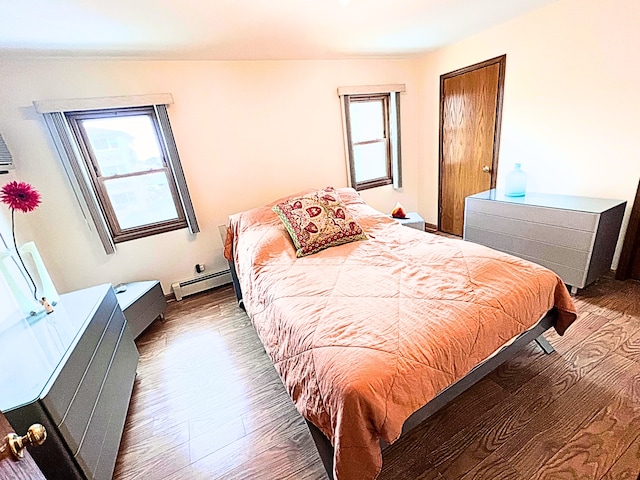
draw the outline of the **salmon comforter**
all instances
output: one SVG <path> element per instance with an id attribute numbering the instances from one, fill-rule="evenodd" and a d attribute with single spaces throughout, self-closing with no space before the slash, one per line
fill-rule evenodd
<path id="1" fill-rule="evenodd" d="M 382 467 L 380 439 L 392 444 L 400 435 L 405 419 L 511 339 L 531 327 L 554 306 L 558 312 L 557 331 L 561 335 L 576 317 L 573 303 L 561 279 L 544 267 L 465 241 L 446 238 L 405 227 L 365 204 L 353 189 L 337 189 L 342 200 L 369 238 L 335 247 L 298 259 L 289 235 L 270 205 L 231 216 L 225 248 L 227 259 L 234 262 L 247 313 L 299 412 L 327 436 L 334 446 L 334 477 L 341 480 L 374 479 Z"/>

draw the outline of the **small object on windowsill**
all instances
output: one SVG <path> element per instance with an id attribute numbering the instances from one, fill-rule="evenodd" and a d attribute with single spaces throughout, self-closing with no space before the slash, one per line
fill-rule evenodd
<path id="1" fill-rule="evenodd" d="M 127 285 L 123 283 L 120 283 L 114 287 L 116 294 L 125 292 L 127 289 Z"/>
<path id="2" fill-rule="evenodd" d="M 392 218 L 402 219 L 406 219 L 407 217 L 407 213 L 406 211 L 398 201 L 391 213 Z"/>
<path id="3" fill-rule="evenodd" d="M 54 310 L 51 304 L 47 301 L 46 297 L 42 297 L 42 298 L 40 301 L 40 302 L 44 307 L 46 313 L 49 314 L 53 312 Z"/>

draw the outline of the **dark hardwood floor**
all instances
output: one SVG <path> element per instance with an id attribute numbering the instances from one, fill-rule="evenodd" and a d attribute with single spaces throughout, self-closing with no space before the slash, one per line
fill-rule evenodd
<path id="1" fill-rule="evenodd" d="M 576 300 L 580 318 L 562 338 L 551 332 L 546 335 L 557 351 L 549 356 L 531 344 L 518 357 L 502 366 L 409 434 L 385 450 L 381 480 L 484 479 L 490 480 L 573 479 L 635 480 L 640 472 L 640 283 L 606 277 L 578 293 Z M 163 321 L 157 320 L 137 341 L 141 356 L 136 382 L 115 472 L 114 479 L 257 479 L 264 480 L 323 479 L 327 478 L 303 419 L 296 412 L 245 313 L 237 307 L 231 285 L 171 303 Z"/>

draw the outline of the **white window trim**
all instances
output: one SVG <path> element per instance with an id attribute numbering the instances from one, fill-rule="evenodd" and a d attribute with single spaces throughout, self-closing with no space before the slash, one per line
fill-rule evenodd
<path id="1" fill-rule="evenodd" d="M 179 199 L 185 214 L 189 231 L 194 234 L 200 231 L 171 129 L 167 112 L 167 105 L 173 103 L 172 95 L 168 94 L 142 95 L 126 97 L 106 97 L 83 99 L 33 101 L 36 111 L 43 114 L 64 168 L 89 229 L 95 230 L 107 254 L 113 254 L 117 251 L 112 237 L 92 186 L 89 173 L 64 112 L 153 105 L 161 127 L 162 140 L 168 153 L 168 163 L 177 187 Z"/>
<path id="2" fill-rule="evenodd" d="M 346 110 L 347 106 L 347 97 L 354 95 L 363 95 L 390 94 L 389 109 L 389 115 L 391 150 L 391 158 L 393 187 L 396 191 L 402 188 L 401 136 L 400 125 L 400 94 L 405 92 L 406 88 L 405 84 L 386 84 L 382 85 L 354 86 L 348 86 L 338 87 L 337 92 L 340 98 L 343 130 L 343 138 L 345 149 L 345 160 L 347 172 L 348 186 L 354 187 L 351 172 L 351 164 Z M 397 139 L 397 142 L 393 143 L 393 139 Z"/>
<path id="3" fill-rule="evenodd" d="M 355 86 L 350 86 L 338 87 L 338 96 L 351 95 L 385 94 L 395 92 L 404 93 L 407 87 L 403 84 L 385 84 L 383 85 Z"/>
<path id="4" fill-rule="evenodd" d="M 162 93 L 160 94 L 155 94 L 124 96 L 98 97 L 90 98 L 68 99 L 44 100 L 33 102 L 36 111 L 41 114 L 57 112 L 64 112 L 94 110 L 113 108 L 119 108 L 138 107 L 154 105 L 169 105 L 174 103 L 171 93 Z"/>

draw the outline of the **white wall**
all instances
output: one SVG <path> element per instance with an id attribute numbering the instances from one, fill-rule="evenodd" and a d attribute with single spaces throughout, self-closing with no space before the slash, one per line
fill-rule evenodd
<path id="1" fill-rule="evenodd" d="M 347 184 L 337 86 L 406 82 L 407 92 L 402 98 L 403 163 L 405 187 L 399 194 L 388 187 L 363 192 L 363 198 L 377 208 L 388 212 L 398 200 L 409 210 L 418 210 L 428 222 L 437 224 L 439 75 L 506 53 L 507 61 L 498 187 L 515 161 L 521 162 L 529 175 L 529 190 L 625 199 L 631 204 L 640 174 L 640 147 L 636 139 L 640 113 L 640 57 L 634 53 L 640 39 L 634 20 L 640 17 L 640 3 L 630 0 L 562 0 L 421 58 L 402 60 L 244 62 L 41 60 L 0 60 L 0 130 L 16 160 L 17 172 L 0 177 L 0 185 L 14 178 L 32 183 L 43 195 L 43 204 L 34 212 L 17 215 L 18 243 L 34 239 L 60 292 L 100 283 L 159 278 L 166 293 L 172 282 L 192 277 L 195 263 L 206 263 L 209 272 L 225 268 L 217 225 L 225 223 L 228 215 L 304 188 Z M 106 256 L 93 232 L 88 230 L 58 160 L 44 122 L 32 107 L 33 100 L 153 93 L 171 92 L 176 100 L 169 113 L 202 232 L 193 238 L 184 230 L 119 244 L 117 255 Z M 0 230 L 7 236 L 8 210 L 0 205 Z"/>
<path id="2" fill-rule="evenodd" d="M 228 215 L 310 187 L 343 186 L 347 183 L 339 99 L 336 92 L 337 86 L 406 83 L 407 91 L 401 98 L 404 185 L 402 193 L 386 187 L 363 192 L 363 198 L 377 208 L 389 212 L 398 200 L 409 210 L 417 209 L 418 115 L 416 63 L 408 60 L 301 61 L 241 62 L 49 60 L 0 60 L 0 129 L 18 165 L 15 173 L 0 176 L 0 185 L 14 179 L 29 182 L 41 192 L 43 203 L 36 211 L 18 216 L 18 243 L 34 239 L 60 293 L 105 282 L 118 282 L 159 278 L 166 293 L 173 282 L 193 277 L 195 263 L 205 263 L 209 272 L 226 268 L 217 226 L 225 223 Z M 45 123 L 32 107 L 33 100 L 172 92 L 175 103 L 169 107 L 169 115 L 202 232 L 194 236 L 183 230 L 118 244 L 116 255 L 106 256 L 95 234 L 87 227 L 56 154 Z M 0 218 L 5 233 L 8 213 L 4 208 Z"/>
<path id="3" fill-rule="evenodd" d="M 640 143 L 637 136 L 640 123 L 640 56 L 636 52 L 640 39 L 637 21 L 640 17 L 640 2 L 633 0 L 561 0 L 422 58 L 419 63 L 421 86 L 419 193 L 419 209 L 427 221 L 437 224 L 439 76 L 443 74 L 503 54 L 507 55 L 498 188 L 502 186 L 506 175 L 517 161 L 528 174 L 528 191 L 614 198 L 629 201 L 623 227 L 624 232 L 640 175 Z M 615 267 L 623 239 L 621 234 L 614 263 Z"/>

